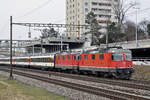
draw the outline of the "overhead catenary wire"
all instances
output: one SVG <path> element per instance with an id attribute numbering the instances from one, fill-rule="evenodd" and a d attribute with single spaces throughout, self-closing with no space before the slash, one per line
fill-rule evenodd
<path id="1" fill-rule="evenodd" d="M 143 11 L 147 11 L 150 10 L 150 6 L 149 8 L 147 8 L 139 10 L 140 13 L 146 13 Z M 136 11 L 132 11 L 134 12 L 127 13 L 126 16 L 128 16 L 132 15 L 136 13 Z"/>
<path id="2" fill-rule="evenodd" d="M 50 2 L 54 0 L 47 0 L 47 1 L 33 9 L 23 15 L 17 17 L 14 19 L 18 18 L 22 18 L 27 16 L 31 14 L 44 7 L 50 3 Z"/>
<path id="3" fill-rule="evenodd" d="M 57 23 L 65 21 L 66 18 L 62 18 L 64 19 L 55 20 L 54 23 Z"/>

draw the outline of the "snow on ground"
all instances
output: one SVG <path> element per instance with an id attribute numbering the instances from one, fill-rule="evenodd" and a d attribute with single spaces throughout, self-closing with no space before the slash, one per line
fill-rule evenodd
<path id="1" fill-rule="evenodd" d="M 133 61 L 133 65 L 149 65 L 150 67 L 150 61 Z"/>

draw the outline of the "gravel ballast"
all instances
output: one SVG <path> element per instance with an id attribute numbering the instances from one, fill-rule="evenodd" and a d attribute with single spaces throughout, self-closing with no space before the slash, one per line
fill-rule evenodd
<path id="1" fill-rule="evenodd" d="M 14 79 L 15 79 L 23 83 L 36 87 L 40 88 L 44 88 L 44 89 L 48 90 L 48 91 L 61 96 L 68 98 L 70 100 L 111 100 L 107 98 L 106 98 L 91 94 L 76 90 L 64 87 L 57 85 L 51 84 L 44 82 L 29 78 L 23 77 L 24 76 L 14 75 Z M 0 71 L 0 76 L 5 77 L 9 77 L 9 73 L 3 72 L 4 71 Z"/>

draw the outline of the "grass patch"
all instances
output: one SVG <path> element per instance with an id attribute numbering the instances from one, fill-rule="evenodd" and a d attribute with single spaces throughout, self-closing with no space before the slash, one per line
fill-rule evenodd
<path id="1" fill-rule="evenodd" d="M 0 91 L 7 88 L 7 86 L 1 83 L 0 84 Z"/>
<path id="2" fill-rule="evenodd" d="M 45 90 L 44 89 L 31 87 L 27 85 L 21 83 L 17 81 L 13 81 L 2 78 L 0 78 L 0 100 L 67 100 L 67 99 L 60 96 L 55 95 Z"/>
<path id="3" fill-rule="evenodd" d="M 134 70 L 135 72 L 133 74 L 132 78 L 136 79 L 145 80 L 150 80 L 150 66 L 144 66 L 140 65 L 142 66 L 134 66 Z"/>

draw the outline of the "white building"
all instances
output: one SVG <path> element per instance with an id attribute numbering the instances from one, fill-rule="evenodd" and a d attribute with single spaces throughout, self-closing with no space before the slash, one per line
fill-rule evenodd
<path id="1" fill-rule="evenodd" d="M 114 14 L 113 6 L 118 3 L 118 0 L 66 0 L 66 24 L 81 25 L 85 25 L 85 20 L 86 16 L 90 11 L 94 12 L 95 15 L 96 13 L 97 20 L 99 23 L 103 28 L 101 31 L 104 33 L 106 32 L 107 22 L 116 22 L 117 20 Z M 72 36 L 81 37 L 81 35 L 85 32 L 86 32 L 87 29 L 71 27 L 72 28 L 67 28 L 67 34 L 68 36 Z"/>

